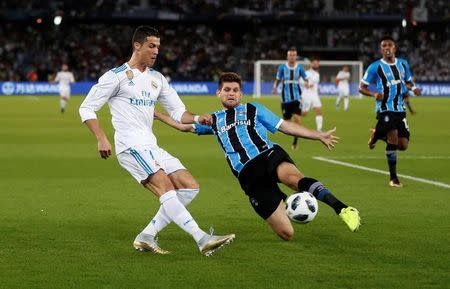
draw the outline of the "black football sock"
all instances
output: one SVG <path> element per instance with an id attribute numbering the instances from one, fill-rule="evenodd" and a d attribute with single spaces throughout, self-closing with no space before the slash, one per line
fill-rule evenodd
<path id="1" fill-rule="evenodd" d="M 390 175 L 390 179 L 397 179 L 396 167 L 397 159 L 397 150 L 398 146 L 394 144 L 390 144 L 388 143 L 386 147 L 386 156 L 389 168 Z"/>
<path id="2" fill-rule="evenodd" d="M 317 199 L 325 203 L 331 207 L 335 210 L 336 214 L 339 214 L 343 208 L 347 208 L 348 206 L 339 200 L 320 182 L 312 178 L 304 177 L 298 183 L 298 189 L 300 192 L 304 191 L 312 193 Z"/>
<path id="3" fill-rule="evenodd" d="M 294 147 L 296 147 L 298 142 L 298 137 L 294 137 L 293 144 Z"/>

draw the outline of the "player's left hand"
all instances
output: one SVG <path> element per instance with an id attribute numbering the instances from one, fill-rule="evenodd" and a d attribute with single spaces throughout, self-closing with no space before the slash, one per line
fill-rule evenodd
<path id="1" fill-rule="evenodd" d="M 418 96 L 422 93 L 421 92 L 420 88 L 415 88 L 413 91 L 416 96 Z"/>
<path id="2" fill-rule="evenodd" d="M 339 138 L 333 134 L 336 130 L 336 127 L 331 130 L 324 132 L 320 133 L 319 140 L 330 150 L 332 150 L 338 142 Z"/>
<path id="3" fill-rule="evenodd" d="M 200 116 L 198 120 L 199 123 L 205 125 L 211 125 L 212 123 L 212 115 L 208 114 L 204 114 Z"/>

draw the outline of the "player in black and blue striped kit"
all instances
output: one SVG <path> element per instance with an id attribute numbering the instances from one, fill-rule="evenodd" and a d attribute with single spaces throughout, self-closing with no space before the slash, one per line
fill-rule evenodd
<path id="1" fill-rule="evenodd" d="M 240 76 L 234 73 L 223 73 L 219 80 L 219 88 L 217 92 L 225 109 L 211 114 L 211 126 L 194 124 L 194 126 L 179 124 L 161 114 L 155 114 L 156 117 L 179 130 L 195 132 L 200 135 L 205 134 L 214 134 L 222 148 L 228 163 L 233 173 L 238 179 L 242 188 L 248 197 L 250 202 L 257 214 L 261 216 L 282 239 L 287 240 L 292 239 L 294 230 L 286 214 L 284 200 L 287 196 L 279 189 L 278 183 L 283 183 L 295 191 L 307 191 L 311 193 L 319 200 L 332 207 L 335 211 L 347 225 L 351 231 L 357 231 L 360 225 L 360 218 L 357 210 L 344 204 L 339 200 L 320 182 L 312 178 L 306 177 L 298 170 L 290 156 L 279 146 L 268 138 L 267 131 L 274 133 L 278 130 L 289 135 L 321 141 L 328 149 L 332 149 L 338 138 L 333 135 L 334 129 L 324 133 L 308 129 L 289 121 L 285 121 L 281 119 L 265 107 L 257 103 L 240 103 L 242 95 Z"/>
<path id="2" fill-rule="evenodd" d="M 395 43 L 392 37 L 386 36 L 381 41 L 380 47 L 382 55 L 382 58 L 372 63 L 367 69 L 360 84 L 360 91 L 362 94 L 376 98 L 377 123 L 376 128 L 371 130 L 371 137 L 368 144 L 370 149 L 373 149 L 377 140 L 381 139 L 386 141 L 386 156 L 390 173 L 390 180 L 389 185 L 393 187 L 402 187 L 397 175 L 396 169 L 397 157 L 397 150 L 406 150 L 408 146 L 410 134 L 406 116 L 405 104 L 410 90 L 416 95 L 420 95 L 420 90 L 414 84 L 412 80 L 412 75 L 407 61 L 403 59 L 395 57 L 396 47 Z M 372 83 L 376 84 L 376 91 L 369 90 L 369 85 Z"/>
<path id="3" fill-rule="evenodd" d="M 309 85 L 305 71 L 302 65 L 297 62 L 297 51 L 294 46 L 287 51 L 287 63 L 279 65 L 273 86 L 272 93 L 275 94 L 277 90 L 279 82 L 282 82 L 281 97 L 281 105 L 283 117 L 284 120 L 289 120 L 293 117 L 295 122 L 299 124 L 301 123 L 300 119 L 302 111 L 301 110 L 301 100 L 302 92 L 299 81 L 301 77 L 306 81 L 306 85 Z M 296 149 L 298 138 L 295 136 L 292 144 L 292 149 Z"/>

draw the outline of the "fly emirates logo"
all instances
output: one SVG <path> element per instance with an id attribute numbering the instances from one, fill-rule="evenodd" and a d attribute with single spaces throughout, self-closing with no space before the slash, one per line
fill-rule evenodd
<path id="1" fill-rule="evenodd" d="M 129 102 L 131 105 L 138 106 L 146 106 L 150 107 L 154 105 L 155 103 L 155 101 L 151 99 L 150 100 L 151 95 L 150 92 L 143 90 L 142 89 L 141 94 L 142 98 L 129 98 Z"/>
<path id="2" fill-rule="evenodd" d="M 218 131 L 219 136 L 220 135 L 226 132 L 232 128 L 236 126 L 245 125 L 245 126 L 249 126 L 251 125 L 251 121 L 247 119 L 248 120 L 237 120 L 236 122 L 223 126 L 220 127 Z"/>

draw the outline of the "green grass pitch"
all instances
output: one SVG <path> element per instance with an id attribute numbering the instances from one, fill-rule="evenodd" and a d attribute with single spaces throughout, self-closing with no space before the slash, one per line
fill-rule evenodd
<path id="1" fill-rule="evenodd" d="M 367 149 L 368 130 L 375 123 L 373 99 L 351 99 L 349 111 L 335 110 L 334 99 L 324 98 L 324 128 L 338 127 L 336 134 L 342 138 L 335 150 L 330 152 L 318 142 L 301 139 L 299 151 L 290 151 L 291 137 L 278 133 L 271 137 L 286 149 L 303 172 L 322 181 L 337 197 L 359 209 L 362 215 L 363 225 L 358 233 L 351 233 L 330 208 L 322 204 L 315 220 L 307 225 L 295 225 L 296 234 L 293 241 L 285 242 L 278 238 L 254 212 L 228 167 L 219 146 L 213 138 L 178 132 L 159 123 L 154 128 L 161 146 L 179 158 L 201 184 L 201 192 L 188 208 L 204 230 L 213 225 L 217 234 L 235 232 L 236 241 L 209 258 L 201 256 L 192 238 L 172 224 L 160 234 L 160 246 L 174 253 L 166 256 L 137 252 L 131 246 L 134 237 L 147 223 L 159 206 L 156 198 L 137 184 L 117 163 L 115 156 L 108 160 L 102 160 L 97 156 L 95 139 L 79 120 L 78 109 L 83 97 L 72 97 L 65 115 L 60 114 L 57 97 L 0 97 L 0 288 L 303 288 L 450 288 L 450 189 L 406 179 L 402 189 L 393 189 L 387 186 L 388 176 L 315 160 L 312 156 L 320 156 L 371 168 L 387 170 L 383 143 L 378 143 L 373 152 Z M 450 184 L 450 98 L 413 98 L 413 104 L 419 113 L 408 118 L 412 133 L 409 151 L 399 153 L 398 173 Z M 182 97 L 189 110 L 200 113 L 218 110 L 221 105 L 216 97 Z M 101 124 L 113 142 L 109 111 L 105 106 L 99 114 Z M 279 102 L 275 97 L 258 100 L 279 114 Z M 312 112 L 303 122 L 308 126 L 315 126 Z"/>

